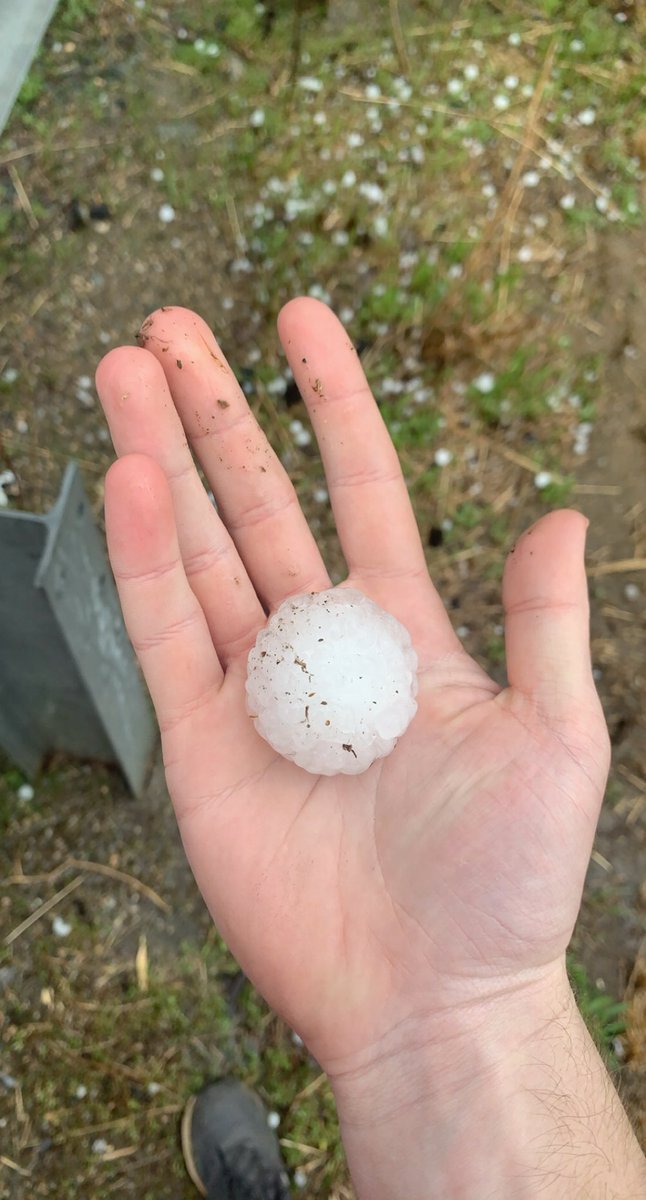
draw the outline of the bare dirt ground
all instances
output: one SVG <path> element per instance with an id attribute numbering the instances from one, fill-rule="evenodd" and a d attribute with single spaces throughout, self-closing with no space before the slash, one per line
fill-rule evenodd
<path id="1" fill-rule="evenodd" d="M 33 802 L 16 799 L 22 777 L 4 762 L 0 795 L 3 874 L 0 921 L 4 937 L 68 883 L 75 886 L 60 905 L 3 948 L 0 960 L 0 1147 L 12 1165 L 1 1168 L 0 1193 L 9 1197 L 133 1196 L 169 1200 L 195 1194 L 183 1176 L 175 1136 L 183 1098 L 206 1076 L 229 1069 L 249 1080 L 281 1116 L 280 1133 L 300 1195 L 350 1197 L 325 1082 L 305 1052 L 255 997 L 213 933 L 183 856 L 157 759 L 144 797 L 134 801 L 114 768 L 53 757 L 36 782 Z M 265 382 L 281 369 L 271 325 L 286 288 L 241 269 L 240 219 L 251 222 L 251 199 L 226 176 L 223 163 L 250 120 L 228 111 L 213 125 L 194 62 L 171 57 L 161 17 L 138 17 L 120 0 L 113 0 L 87 25 L 54 30 L 59 67 L 25 122 L 11 127 L 0 160 L 0 200 L 12 213 L 0 285 L 0 456 L 17 477 L 6 493 L 15 507 L 43 511 L 54 501 L 67 460 L 78 460 L 97 521 L 102 524 L 103 475 L 113 456 L 91 386 L 85 381 L 108 346 L 132 340 L 147 313 L 162 303 L 185 304 L 204 314 L 247 384 L 262 360 Z M 601 995 L 630 1003 L 617 1047 L 616 1076 L 646 1149 L 646 621 L 644 614 L 646 542 L 646 250 L 643 229 L 592 225 L 563 266 L 547 263 L 548 283 L 530 279 L 539 339 L 556 321 L 547 296 L 560 277 L 573 280 L 572 301 L 558 320 L 571 338 L 573 358 L 598 358 L 597 411 L 588 454 L 564 464 L 574 483 L 568 501 L 588 514 L 593 660 L 613 742 L 613 767 L 572 951 Z M 505 670 L 491 638 L 500 614 L 498 565 L 517 533 L 547 507 L 530 484 L 537 437 L 529 428 L 474 428 L 451 393 L 437 384 L 442 410 L 456 444 L 477 443 L 479 458 L 473 473 L 491 506 L 473 520 L 485 554 L 465 538 L 447 547 L 428 545 L 428 560 L 457 625 L 469 630 L 469 648 L 502 680 Z M 287 422 L 303 412 L 294 399 L 259 387 L 249 398 L 291 466 L 307 514 L 338 577 L 342 569 L 329 514 L 311 495 L 321 475 L 313 450 L 294 456 Z M 489 367 L 491 347 L 427 316 L 415 348 L 440 345 L 450 368 Z M 380 260 L 362 230 L 325 278 L 339 308 L 366 284 L 359 265 L 370 254 L 372 280 L 380 280 Z M 424 541 L 467 492 L 436 479 L 413 496 Z M 350 323 L 373 375 L 392 347 L 378 320 L 370 337 Z M 235 36 L 222 93 L 259 68 L 257 45 L 243 53 Z M 487 541 L 505 495 L 519 497 L 502 532 Z M 426 447 L 401 452 L 415 487 Z M 164 225 L 156 216 L 162 202 L 174 204 L 179 219 Z M 52 913 L 61 913 L 72 930 L 63 938 L 52 931 Z M 190 22 L 184 5 L 170 5 L 175 26 Z M 289 74 L 289 65 L 273 82 L 276 106 Z M 10 166 L 18 171 L 31 212 L 21 202 Z M 498 52 L 504 67 L 509 51 L 506 28 Z M 426 358 L 424 367 L 435 387 L 437 364 Z M 89 217 L 86 210 L 102 203 L 110 215 Z M 406 321 L 398 318 L 397 330 L 409 351 Z M 154 169 L 165 171 L 164 183 L 150 181 Z M 362 59 L 354 43 L 342 53 Z M 136 99 L 145 78 L 145 105 Z M 416 237 L 402 224 L 401 239 Z"/>

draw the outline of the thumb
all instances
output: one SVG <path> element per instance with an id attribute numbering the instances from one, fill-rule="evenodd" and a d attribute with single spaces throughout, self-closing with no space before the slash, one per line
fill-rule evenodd
<path id="1" fill-rule="evenodd" d="M 574 510 L 560 510 L 546 515 L 522 535 L 508 556 L 503 579 L 507 672 L 510 685 L 537 702 L 547 717 L 557 722 L 567 719 L 574 707 L 597 700 L 592 674 L 589 633 L 589 605 L 584 555 L 587 519 Z"/>

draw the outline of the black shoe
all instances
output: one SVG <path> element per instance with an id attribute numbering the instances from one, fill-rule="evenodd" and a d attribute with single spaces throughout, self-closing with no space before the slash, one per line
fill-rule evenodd
<path id="1" fill-rule="evenodd" d="M 226 1079 L 206 1086 L 189 1100 L 183 1113 L 181 1127 L 181 1145 L 188 1174 L 202 1195 L 209 1200 L 290 1200 L 288 1178 L 281 1156 L 278 1139 L 267 1124 L 267 1113 L 260 1099 L 239 1081 Z"/>

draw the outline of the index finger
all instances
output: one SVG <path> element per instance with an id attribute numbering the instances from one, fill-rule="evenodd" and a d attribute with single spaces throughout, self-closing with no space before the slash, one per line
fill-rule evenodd
<path id="1" fill-rule="evenodd" d="M 462 647 L 429 576 L 418 527 L 395 447 L 372 394 L 357 353 L 341 323 L 325 304 L 306 296 L 289 302 L 280 312 L 278 324 L 280 338 L 313 425 L 325 469 L 336 525 L 351 580 L 405 623 L 418 646 L 426 646 L 434 658 Z"/>

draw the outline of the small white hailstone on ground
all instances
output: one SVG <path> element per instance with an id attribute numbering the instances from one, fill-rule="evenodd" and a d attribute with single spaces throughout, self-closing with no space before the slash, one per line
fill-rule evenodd
<path id="1" fill-rule="evenodd" d="M 639 599 L 642 594 L 638 585 L 634 583 L 629 583 L 625 585 L 624 592 L 625 598 L 629 601 L 633 602 Z"/>
<path id="2" fill-rule="evenodd" d="M 385 215 L 382 214 L 375 217 L 373 224 L 373 228 L 374 232 L 377 237 L 386 237 L 389 231 L 388 220 Z"/>
<path id="3" fill-rule="evenodd" d="M 294 1045 L 300 1048 L 304 1045 L 303 1039 L 294 1031 L 292 1030 L 291 1039 Z"/>
<path id="4" fill-rule="evenodd" d="M 459 638 L 463 639 L 469 635 L 470 631 L 469 627 L 465 625 L 461 625 L 456 628 L 456 633 Z"/>
<path id="5" fill-rule="evenodd" d="M 314 488 L 312 495 L 314 500 L 318 503 L 327 503 L 329 496 L 328 489 L 322 486 Z"/>
<path id="6" fill-rule="evenodd" d="M 462 277 L 464 272 L 462 264 L 458 263 L 454 263 L 448 268 L 447 275 L 448 279 L 457 279 Z"/>
<path id="7" fill-rule="evenodd" d="M 541 177 L 538 171 L 530 170 L 523 174 L 521 181 L 524 187 L 529 188 L 537 187 L 540 182 Z"/>
<path id="8" fill-rule="evenodd" d="M 15 423 L 16 431 L 20 434 L 27 434 L 29 427 L 27 422 L 22 418 L 18 418 Z"/>
<path id="9" fill-rule="evenodd" d="M 505 77 L 504 81 L 504 85 L 507 90 L 515 90 L 518 86 L 519 82 L 518 75 L 510 74 Z"/>
<path id="10" fill-rule="evenodd" d="M 319 93 L 323 88 L 323 82 L 318 78 L 314 76 L 304 76 L 299 79 L 299 85 L 302 89 L 311 93 Z"/>
<path id="11" fill-rule="evenodd" d="M 408 632 L 400 622 L 355 588 L 341 587 L 287 598 L 272 615 L 249 654 L 246 685 L 247 709 L 259 734 L 278 752 L 312 774 L 361 774 L 377 759 L 387 756 L 407 729 L 417 710 L 417 657 Z"/>
<path id="12" fill-rule="evenodd" d="M 575 434 L 575 439 L 573 447 L 573 452 L 578 456 L 584 455 L 588 452 L 589 446 L 589 442 L 593 426 L 591 422 L 582 422 L 577 427 Z"/>
<path id="13" fill-rule="evenodd" d="M 35 794 L 34 789 L 30 784 L 26 783 L 18 787 L 17 795 L 20 802 L 24 803 L 32 801 Z"/>
<path id="14" fill-rule="evenodd" d="M 341 180 L 341 185 L 344 187 L 353 187 L 356 183 L 357 178 L 355 172 L 351 170 L 347 170 L 344 174 Z"/>
<path id="15" fill-rule="evenodd" d="M 249 120 L 250 125 L 255 128 L 259 128 L 265 124 L 265 114 L 264 110 L 260 108 L 256 108 L 250 115 Z"/>
<path id="16" fill-rule="evenodd" d="M 297 1168 L 294 1174 L 294 1182 L 295 1186 L 301 1189 L 307 1185 L 307 1175 L 301 1168 Z"/>
<path id="17" fill-rule="evenodd" d="M 561 197 L 559 202 L 562 209 L 566 211 L 570 211 L 575 207 L 576 199 L 575 195 L 571 193 L 568 193 Z"/>
<path id="18" fill-rule="evenodd" d="M 627 23 L 628 19 L 628 14 L 622 11 L 620 11 L 614 14 L 614 18 L 616 22 L 622 24 Z"/>
<path id="19" fill-rule="evenodd" d="M 505 93 L 497 93 L 493 99 L 493 106 L 499 111 L 504 111 L 510 107 L 510 99 Z"/>
<path id="20" fill-rule="evenodd" d="M 589 107 L 579 112 L 576 119 L 581 126 L 590 126 L 594 124 L 596 119 L 596 109 Z"/>
<path id="21" fill-rule="evenodd" d="M 417 165 L 422 165 L 425 161 L 425 156 L 423 148 L 419 145 L 413 145 L 410 149 L 410 160 Z"/>
<path id="22" fill-rule="evenodd" d="M 533 259 L 533 251 L 530 246 L 524 245 L 519 248 L 517 258 L 520 263 L 530 263 Z"/>
<path id="23" fill-rule="evenodd" d="M 75 1090 L 74 1094 L 76 1099 L 84 1099 L 87 1095 L 87 1087 L 84 1085 L 79 1085 Z"/>
<path id="24" fill-rule="evenodd" d="M 270 1129 L 274 1130 L 278 1128 L 280 1124 L 280 1115 L 276 1111 L 272 1111 L 267 1114 L 267 1123 Z"/>
<path id="25" fill-rule="evenodd" d="M 448 448 L 438 448 L 434 455 L 434 463 L 439 467 L 444 467 L 449 465 L 453 459 L 453 454 Z"/>
<path id="26" fill-rule="evenodd" d="M 86 390 L 91 389 L 92 385 L 92 380 L 90 376 L 86 375 L 83 375 L 78 378 L 77 383 L 77 387 L 82 390 Z"/>
<path id="27" fill-rule="evenodd" d="M 276 395 L 281 395 L 285 393 L 287 388 L 287 382 L 283 375 L 277 376 L 266 384 L 266 389 L 269 394 Z"/>
<path id="28" fill-rule="evenodd" d="M 581 53 L 584 49 L 584 43 L 581 39 L 573 39 L 570 43 L 570 50 L 574 53 Z"/>
<path id="29" fill-rule="evenodd" d="M 163 203 L 158 210 L 158 216 L 160 221 L 165 224 L 170 223 L 175 220 L 175 211 L 172 205 L 168 203 Z"/>
<path id="30" fill-rule="evenodd" d="M 371 83 L 366 86 L 365 91 L 366 99 L 374 101 L 381 97 L 381 89 L 379 85 L 374 83 Z"/>
<path id="31" fill-rule="evenodd" d="M 483 372 L 473 380 L 473 385 L 480 394 L 489 394 L 495 389 L 495 376 L 489 372 Z"/>
<path id="32" fill-rule="evenodd" d="M 627 344 L 624 348 L 623 352 L 625 357 L 635 361 L 639 356 L 639 352 L 637 347 L 631 344 Z M 16 427 L 18 430 L 18 422 L 16 422 Z"/>
<path id="33" fill-rule="evenodd" d="M 350 239 L 348 231 L 344 229 L 333 231 L 332 240 L 335 245 L 344 246 L 348 244 Z"/>
<path id="34" fill-rule="evenodd" d="M 4 371 L 2 375 L 2 381 L 10 385 L 14 383 L 17 379 L 19 373 L 17 369 L 12 367 L 7 367 Z"/>
<path id="35" fill-rule="evenodd" d="M 497 189 L 493 183 L 485 183 L 482 188 L 482 194 L 485 198 L 489 199 L 493 199 L 497 193 Z"/>
<path id="36" fill-rule="evenodd" d="M 509 34 L 508 43 L 513 46 L 518 47 L 521 43 L 521 36 L 519 32 L 515 31 Z"/>
<path id="37" fill-rule="evenodd" d="M 361 147 L 364 143 L 364 137 L 357 131 L 350 131 L 346 138 L 347 146 L 351 149 Z"/>
<path id="38" fill-rule="evenodd" d="M 165 174 L 162 168 L 158 167 L 153 167 L 150 172 L 150 179 L 154 182 L 158 183 L 164 181 Z"/>
<path id="39" fill-rule="evenodd" d="M 66 921 L 62 917 L 57 915 L 53 918 L 52 925 L 53 933 L 58 937 L 66 937 L 72 932 L 72 925 Z"/>
<path id="40" fill-rule="evenodd" d="M 305 428 L 300 420 L 296 419 L 290 422 L 289 428 L 294 440 L 295 444 L 300 447 L 304 447 L 311 444 L 312 438 L 311 432 Z"/>
<path id="41" fill-rule="evenodd" d="M 534 478 L 534 485 L 538 490 L 542 490 L 548 486 L 552 481 L 552 474 L 548 471 L 544 470 L 537 473 Z"/>
<path id="42" fill-rule="evenodd" d="M 351 322 L 355 317 L 355 313 L 353 309 L 346 306 L 341 309 L 339 313 L 339 318 L 343 324 L 347 324 Z"/>
<path id="43" fill-rule="evenodd" d="M 376 183 L 367 181 L 361 183 L 358 189 L 359 193 L 371 203 L 381 203 L 384 198 L 384 192 L 380 185 Z"/>
<path id="44" fill-rule="evenodd" d="M 151 1096 L 156 1096 L 161 1090 L 161 1085 L 154 1081 L 152 1081 L 147 1084 L 147 1093 Z"/>
<path id="45" fill-rule="evenodd" d="M 308 288 L 308 295 L 314 298 L 316 298 L 329 305 L 331 302 L 331 296 L 329 292 L 319 284 L 315 283 Z"/>
<path id="46" fill-rule="evenodd" d="M 465 79 L 470 82 L 474 82 L 479 76 L 479 67 L 473 63 L 465 65 L 464 72 Z"/>
<path id="47" fill-rule="evenodd" d="M 596 197 L 595 202 L 595 206 L 600 213 L 607 213 L 609 206 L 609 202 L 608 197 L 602 194 Z"/>
<path id="48" fill-rule="evenodd" d="M 104 1138 L 97 1138 L 92 1142 L 91 1147 L 93 1153 L 101 1156 L 107 1153 L 112 1148 Z"/>
<path id="49" fill-rule="evenodd" d="M 456 78 L 451 78 L 447 84 L 447 90 L 450 95 L 457 96 L 463 92 L 463 80 Z"/>

